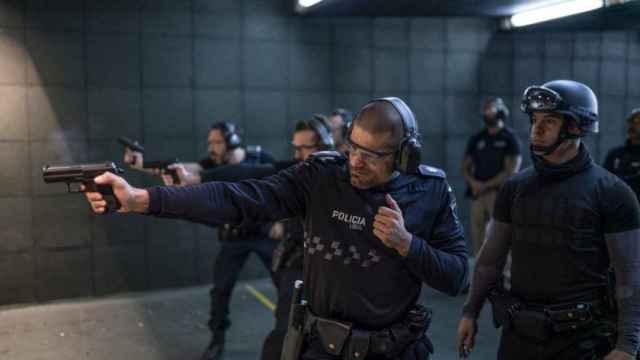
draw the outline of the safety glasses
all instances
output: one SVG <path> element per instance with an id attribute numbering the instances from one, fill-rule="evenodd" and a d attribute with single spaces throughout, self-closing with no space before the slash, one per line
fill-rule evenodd
<path id="1" fill-rule="evenodd" d="M 374 163 L 382 159 L 395 153 L 394 151 L 385 152 L 368 149 L 354 142 L 348 137 L 346 142 L 347 148 L 347 153 L 350 155 L 358 155 L 364 161 L 370 163 Z"/>

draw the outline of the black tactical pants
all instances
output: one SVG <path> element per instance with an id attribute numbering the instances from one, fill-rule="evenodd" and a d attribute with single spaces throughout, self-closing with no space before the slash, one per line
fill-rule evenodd
<path id="1" fill-rule="evenodd" d="M 214 286 L 210 292 L 211 299 L 210 318 L 208 324 L 215 338 L 220 337 L 222 342 L 224 332 L 231 324 L 229 317 L 229 306 L 233 289 L 238 278 L 239 274 L 247 259 L 252 252 L 256 254 L 267 269 L 270 269 L 272 256 L 276 242 L 267 238 L 258 238 L 249 240 L 237 240 L 221 242 L 221 248 L 215 259 L 213 269 L 213 278 Z"/>
<path id="2" fill-rule="evenodd" d="M 566 332 L 553 335 L 546 341 L 540 342 L 529 338 L 525 338 L 518 334 L 516 330 L 510 327 L 503 328 L 498 354 L 498 360 L 510 360 L 514 359 L 523 360 L 597 360 L 601 359 L 612 350 L 611 336 L 613 329 L 612 324 L 601 323 L 573 332 Z"/>
<path id="3" fill-rule="evenodd" d="M 303 280 L 302 268 L 295 267 L 282 269 L 274 274 L 274 279 L 278 293 L 277 307 L 275 313 L 275 326 L 264 341 L 261 360 L 280 360 L 282 347 L 287 330 L 295 280 Z"/>

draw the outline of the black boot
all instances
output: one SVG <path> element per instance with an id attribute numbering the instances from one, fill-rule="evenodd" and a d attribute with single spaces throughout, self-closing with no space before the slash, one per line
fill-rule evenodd
<path id="1" fill-rule="evenodd" d="M 222 359 L 222 356 L 224 352 L 225 336 L 225 332 L 217 332 L 213 337 L 210 343 L 205 351 L 202 356 L 200 360 L 218 360 Z"/>

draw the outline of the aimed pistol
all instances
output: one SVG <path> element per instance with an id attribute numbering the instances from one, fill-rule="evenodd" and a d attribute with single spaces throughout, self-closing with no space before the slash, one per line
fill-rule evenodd
<path id="1" fill-rule="evenodd" d="M 120 144 L 126 148 L 129 148 L 130 150 L 144 154 L 145 151 L 144 148 L 137 140 L 133 140 L 126 137 L 120 137 L 117 139 Z M 136 159 L 135 155 L 132 157 L 133 161 L 132 163 L 134 164 L 136 163 Z"/>
<path id="2" fill-rule="evenodd" d="M 168 166 L 173 164 L 180 163 L 179 159 L 175 158 L 177 159 L 172 160 L 150 161 L 143 161 L 143 168 L 148 169 L 158 169 L 167 174 L 171 175 L 173 180 L 174 184 L 180 184 L 180 180 L 175 169 L 169 169 Z"/>
<path id="3" fill-rule="evenodd" d="M 99 185 L 94 182 L 94 178 L 106 172 L 111 172 L 118 175 L 124 171 L 117 167 L 114 162 L 105 162 L 101 163 L 97 163 L 73 165 L 46 165 L 42 168 L 44 183 L 52 183 L 65 182 L 69 193 L 76 193 L 89 191 L 94 192 L 100 192 L 107 203 L 105 213 L 116 211 L 122 206 L 114 194 L 111 185 Z M 84 191 L 79 189 L 72 190 L 71 184 L 81 184 L 85 186 Z"/>

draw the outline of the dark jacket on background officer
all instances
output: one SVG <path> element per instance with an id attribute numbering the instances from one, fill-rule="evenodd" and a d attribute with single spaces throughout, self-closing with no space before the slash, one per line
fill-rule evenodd
<path id="1" fill-rule="evenodd" d="M 625 145 L 610 150 L 605 159 L 603 167 L 616 175 L 626 182 L 640 199 L 640 108 L 633 110 L 627 119 L 627 140 Z"/>
<path id="2" fill-rule="evenodd" d="M 640 209 L 636 197 L 625 183 L 594 163 L 580 138 L 588 133 L 598 133 L 598 106 L 595 94 L 586 85 L 568 80 L 558 80 L 526 89 L 521 107 L 531 118 L 531 149 L 533 166 L 515 175 L 504 184 L 497 197 L 493 220 L 490 224 L 486 241 L 479 254 L 470 291 L 459 327 L 459 345 L 462 353 L 472 349 L 477 329 L 476 320 L 486 298 L 491 300 L 495 324 L 503 328 L 497 359 L 554 359 L 633 359 L 638 351 L 640 332 Z M 505 290 L 498 283 L 509 251 L 511 251 L 511 289 Z M 615 276 L 615 290 L 611 283 Z"/>
<path id="3" fill-rule="evenodd" d="M 420 149 L 414 117 L 407 106 L 398 98 L 385 98 L 366 104 L 350 130 L 349 159 L 330 153 L 320 153 L 301 163 L 263 180 L 249 180 L 236 183 L 208 183 L 184 188 L 160 187 L 145 190 L 132 188 L 121 178 L 111 174 L 96 178 L 97 183 L 110 183 L 126 211 L 144 212 L 155 216 L 179 218 L 214 225 L 225 223 L 237 224 L 269 221 L 302 216 L 306 232 L 304 265 L 305 293 L 308 309 L 306 326 L 308 330 L 301 359 L 329 359 L 339 355 L 347 359 L 376 359 L 386 357 L 405 359 L 427 359 L 432 347 L 425 333 L 428 320 L 427 311 L 416 306 L 423 283 L 450 295 L 459 294 L 467 285 L 467 255 L 462 228 L 456 216 L 454 197 L 442 170 L 418 165 Z M 85 193 L 95 212 L 104 212 L 104 203 L 99 193 Z"/>
<path id="4" fill-rule="evenodd" d="M 275 325 L 264 341 L 262 351 L 261 360 L 277 360 L 281 359 L 281 353 L 287 329 L 295 281 L 303 279 L 304 237 L 304 228 L 301 218 L 291 218 L 275 222 L 271 229 L 271 238 L 277 242 L 272 262 L 271 269 L 278 294 L 275 315 Z M 278 161 L 268 164 L 244 164 L 218 166 L 200 173 L 201 182 L 218 181 L 237 181 L 249 179 L 259 179 L 274 175 L 278 172 L 305 160 L 315 152 L 333 150 L 334 144 L 326 117 L 315 113 L 311 119 L 298 122 L 294 129 L 292 145 L 294 152 L 294 160 L 286 161 Z M 179 169 L 178 173 L 183 183 L 190 183 L 185 177 L 184 169 Z"/>
<path id="5" fill-rule="evenodd" d="M 486 226 L 492 215 L 496 195 L 499 188 L 508 177 L 518 171 L 522 159 L 519 142 L 512 130 L 505 126 L 505 122 L 510 112 L 501 98 L 488 98 L 485 102 L 483 108 L 483 119 L 485 127 L 481 131 L 470 138 L 467 144 L 461 170 L 468 186 L 466 195 L 471 198 L 471 229 L 474 254 L 478 252 L 484 240 Z"/>
<path id="6" fill-rule="evenodd" d="M 245 222 L 241 225 L 227 223 L 218 225 L 218 239 L 220 243 L 220 248 L 213 263 L 213 287 L 210 292 L 211 301 L 208 325 L 212 333 L 212 338 L 209 345 L 202 356 L 202 360 L 214 360 L 220 358 L 224 349 L 226 331 L 231 324 L 229 317 L 229 309 L 232 293 L 239 274 L 251 253 L 255 253 L 266 268 L 270 270 L 275 244 L 268 239 L 269 223 Z M 250 148 L 242 146 L 242 141 L 233 124 L 226 122 L 217 122 L 210 128 L 208 139 L 209 156 L 200 160 L 199 164 L 201 168 L 200 173 L 228 164 L 240 164 L 249 166 L 270 164 L 274 162 L 274 158 L 257 147 Z"/>

